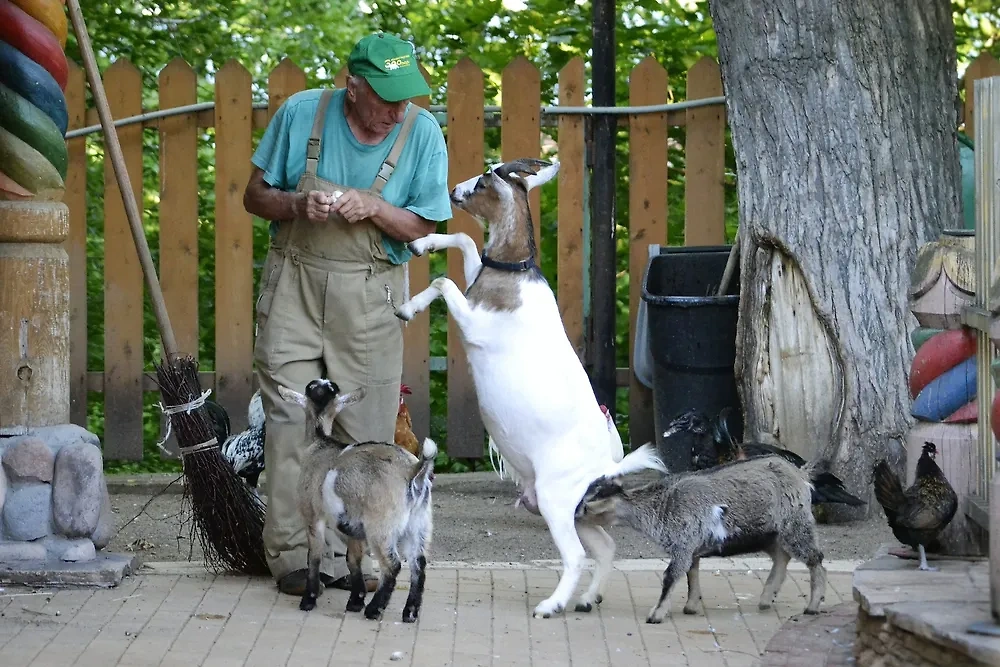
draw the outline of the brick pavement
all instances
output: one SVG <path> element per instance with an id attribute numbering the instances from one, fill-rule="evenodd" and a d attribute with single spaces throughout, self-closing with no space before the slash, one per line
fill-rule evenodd
<path id="1" fill-rule="evenodd" d="M 434 563 L 428 575 L 423 609 L 417 624 L 402 624 L 399 619 L 407 582 L 404 576 L 381 623 L 374 623 L 357 614 L 344 615 L 345 592 L 327 589 L 313 613 L 299 612 L 296 599 L 278 594 L 269 579 L 209 574 L 196 563 L 153 563 L 115 589 L 33 591 L 12 586 L 0 592 L 0 662 L 4 667 L 90 665 L 182 665 L 396 665 L 477 667 L 682 665 L 740 667 L 760 664 L 760 655 L 785 620 L 802 613 L 808 589 L 808 573 L 794 562 L 774 608 L 763 613 L 755 607 L 770 563 L 767 559 L 704 559 L 701 578 L 706 614 L 682 615 L 686 583 L 672 593 L 671 614 L 661 626 L 644 623 L 647 611 L 657 599 L 664 560 L 618 561 L 603 603 L 591 614 L 571 612 L 549 619 L 532 619 L 530 609 L 553 589 L 558 577 L 557 563 L 500 564 Z M 824 612 L 851 600 L 852 572 L 857 562 L 828 562 L 829 576 Z"/>

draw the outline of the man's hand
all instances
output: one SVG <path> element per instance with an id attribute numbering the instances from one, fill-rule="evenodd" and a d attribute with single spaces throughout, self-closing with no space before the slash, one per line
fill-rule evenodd
<path id="1" fill-rule="evenodd" d="M 370 194 L 353 189 L 349 189 L 336 199 L 329 208 L 329 212 L 338 213 L 351 223 L 355 223 L 366 218 L 374 218 L 378 216 L 381 210 L 381 200 Z"/>
<path id="2" fill-rule="evenodd" d="M 323 222 L 327 220 L 333 203 L 335 199 L 334 195 L 325 192 L 314 190 L 304 193 L 300 193 L 295 202 L 295 209 L 296 217 L 310 222 L 317 223 Z"/>

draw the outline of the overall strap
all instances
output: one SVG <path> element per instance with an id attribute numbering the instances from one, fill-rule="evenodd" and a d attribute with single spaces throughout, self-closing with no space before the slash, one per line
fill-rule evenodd
<path id="1" fill-rule="evenodd" d="M 413 124 L 420 111 L 417 105 L 411 103 L 409 107 L 399 132 L 387 157 L 381 166 L 373 184 L 370 190 L 379 196 L 396 166 Z"/>
<path id="2" fill-rule="evenodd" d="M 322 91 L 314 118 L 311 134 L 308 140 L 305 172 L 314 175 L 316 175 L 322 140 L 322 133 L 325 121 L 327 109 L 334 90 L 329 88 Z"/>

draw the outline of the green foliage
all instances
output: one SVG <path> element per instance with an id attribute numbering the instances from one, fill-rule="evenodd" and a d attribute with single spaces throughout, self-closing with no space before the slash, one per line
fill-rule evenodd
<path id="1" fill-rule="evenodd" d="M 105 3 L 83 0 L 83 11 L 102 71 L 115 60 L 127 59 L 141 71 L 144 109 L 158 107 L 157 76 L 172 58 L 182 58 L 194 69 L 199 81 L 198 102 L 214 99 L 213 76 L 231 58 L 246 66 L 254 82 L 253 101 L 266 102 L 268 73 L 286 56 L 303 68 L 309 86 L 330 85 L 355 40 L 367 32 L 382 29 L 412 39 L 432 81 L 432 104 L 447 102 L 447 74 L 462 57 L 469 57 L 483 70 L 487 105 L 500 104 L 502 70 L 520 54 L 540 69 L 543 105 L 557 104 L 559 71 L 575 56 L 584 59 L 588 81 L 591 34 L 590 2 L 554 0 L 368 0 L 280 0 L 265 4 L 228 0 Z M 619 0 L 617 9 L 616 44 L 616 101 L 628 105 L 630 71 L 644 58 L 652 55 L 668 74 L 670 102 L 686 99 L 686 72 L 699 58 L 718 54 L 706 0 Z M 104 163 L 100 135 L 88 141 L 87 221 L 88 225 L 88 366 L 91 371 L 104 369 Z M 214 131 L 201 131 L 198 146 L 199 359 L 203 370 L 213 370 L 215 354 L 214 281 Z M 617 365 L 628 366 L 628 132 L 621 130 L 617 142 Z M 983 50 L 998 55 L 998 10 L 990 0 L 953 0 L 960 71 Z M 143 208 L 145 229 L 154 260 L 158 264 L 159 228 L 159 181 L 158 134 L 151 130 L 143 134 Z M 669 131 L 668 244 L 682 244 L 684 233 L 684 127 Z M 159 434 L 158 394 L 144 396 L 144 461 L 136 463 L 108 461 L 108 470 L 127 472 L 179 470 L 178 462 L 161 460 L 156 444 Z M 557 282 L 556 251 L 557 187 L 554 181 L 541 189 L 542 270 L 553 285 Z M 447 374 L 431 373 L 431 433 L 446 450 Z M 734 238 L 737 221 L 734 157 L 727 137 L 725 195 L 727 240 Z M 437 301 L 431 307 L 431 355 L 447 355 L 447 318 L 443 302 Z M 144 317 L 146 371 L 159 355 L 160 339 L 147 296 Z M 257 283 L 267 244 L 267 222 L 254 219 L 254 279 Z M 88 427 L 103 438 L 103 401 L 100 392 L 89 395 Z M 456 461 L 440 453 L 438 470 L 489 469 L 489 461 Z M 488 129 L 484 146 L 487 162 L 500 159 L 500 129 Z M 627 388 L 617 392 L 617 418 L 623 438 L 628 436 Z M 431 276 L 446 272 L 444 253 L 431 256 Z M 82 62 L 71 30 L 66 54 L 77 63 Z"/>

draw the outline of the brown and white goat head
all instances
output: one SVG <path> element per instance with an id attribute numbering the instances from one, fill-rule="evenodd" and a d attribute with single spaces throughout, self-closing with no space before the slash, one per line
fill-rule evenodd
<path id="1" fill-rule="evenodd" d="M 481 223 L 497 224 L 504 220 L 517 219 L 520 213 L 526 212 L 528 207 L 527 195 L 529 191 L 549 181 L 558 173 L 560 163 L 531 158 L 523 158 L 492 166 L 484 173 L 457 184 L 450 193 L 451 200 L 456 207 L 467 212 Z"/>
<path id="2" fill-rule="evenodd" d="M 333 424 L 338 414 L 345 408 L 360 401 L 366 394 L 366 389 L 362 387 L 350 392 L 342 393 L 339 386 L 334 382 L 327 379 L 316 379 L 309 382 L 303 394 L 279 384 L 278 391 L 279 395 L 286 401 L 297 404 L 305 409 L 307 429 L 310 433 L 314 430 L 319 434 L 325 437 L 331 437 Z"/>

